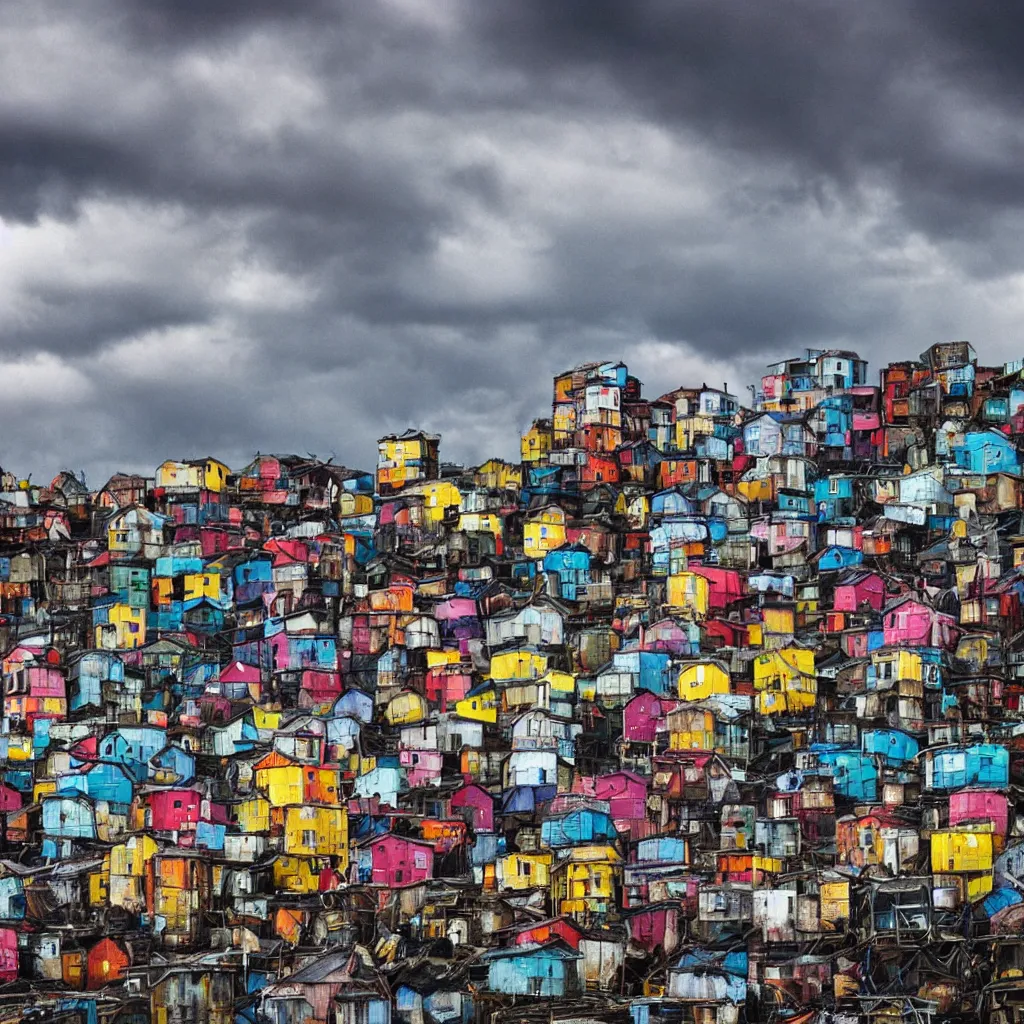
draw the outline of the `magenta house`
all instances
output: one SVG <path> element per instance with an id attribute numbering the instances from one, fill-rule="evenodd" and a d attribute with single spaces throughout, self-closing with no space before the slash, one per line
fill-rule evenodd
<path id="1" fill-rule="evenodd" d="M 957 636 L 957 621 L 953 616 L 939 612 L 921 600 L 908 595 L 894 602 L 884 609 L 883 624 L 884 645 L 891 646 L 930 647 L 948 648 L 952 646 Z"/>
<path id="2" fill-rule="evenodd" d="M 450 804 L 453 815 L 466 816 L 474 831 L 485 832 L 493 832 L 494 818 L 494 801 L 490 794 L 479 785 L 472 784 L 463 787 L 455 792 L 451 798 Z"/>
<path id="3" fill-rule="evenodd" d="M 881 576 L 870 572 L 855 572 L 846 576 L 835 586 L 833 604 L 835 611 L 857 612 L 866 604 L 875 611 L 881 611 L 886 599 L 886 585 Z"/>
<path id="4" fill-rule="evenodd" d="M 366 840 L 359 846 L 358 863 L 360 881 L 389 887 L 405 885 L 433 878 L 433 844 L 422 840 L 390 834 L 386 834 Z"/>

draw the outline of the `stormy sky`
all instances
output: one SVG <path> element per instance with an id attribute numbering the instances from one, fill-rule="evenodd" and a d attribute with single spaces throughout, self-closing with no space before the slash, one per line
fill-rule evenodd
<path id="1" fill-rule="evenodd" d="M 988 363 L 1023 355 L 1024 259 L 1024 12 L 1018 6 L 967 2 L 664 0 L 79 0 L 0 4 L 0 465 L 44 482 L 59 468 L 84 469 L 95 487 L 116 468 L 151 471 L 164 458 L 213 454 L 239 467 L 256 450 L 310 452 L 353 466 L 373 467 L 376 436 L 415 424 L 443 433 L 442 457 L 470 461 L 517 452 L 517 433 L 550 406 L 550 375 L 587 358 L 622 357 L 652 396 L 684 383 L 726 383 L 741 395 L 768 362 L 816 345 L 855 348 L 873 362 L 915 356 L 934 341 L 968 337 Z"/>

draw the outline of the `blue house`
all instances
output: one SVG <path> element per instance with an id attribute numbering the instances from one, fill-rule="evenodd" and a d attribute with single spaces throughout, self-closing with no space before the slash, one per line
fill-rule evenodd
<path id="1" fill-rule="evenodd" d="M 667 693 L 674 688 L 675 683 L 670 654 L 665 652 L 649 651 L 622 651 L 614 653 L 612 661 L 612 672 L 627 672 L 635 676 L 634 691 L 646 690 L 659 695 Z"/>
<path id="2" fill-rule="evenodd" d="M 124 665 L 119 656 L 113 652 L 95 650 L 83 653 L 71 666 L 69 674 L 69 709 L 73 711 L 85 706 L 102 706 L 103 702 L 102 688 L 105 681 L 123 685 L 125 677 Z"/>
<path id="3" fill-rule="evenodd" d="M 124 766 L 137 782 L 144 782 L 149 775 L 149 760 L 164 748 L 167 742 L 166 732 L 161 728 L 153 726 L 123 726 L 107 734 L 100 742 L 98 748 L 98 756 L 101 760 L 108 761 Z"/>
<path id="4" fill-rule="evenodd" d="M 105 801 L 125 807 L 132 802 L 134 786 L 129 769 L 113 763 L 98 763 L 82 772 L 71 773 L 58 778 L 59 792 L 63 794 L 75 792 L 83 793 L 95 801 Z"/>
<path id="5" fill-rule="evenodd" d="M 852 425 L 853 400 L 851 395 L 831 395 L 824 398 L 818 405 L 819 424 L 818 438 L 821 444 L 830 448 L 843 448 L 847 446 Z"/>
<path id="6" fill-rule="evenodd" d="M 553 998 L 563 998 L 578 995 L 582 992 L 579 963 L 584 957 L 559 938 L 546 943 L 532 946 L 528 945 L 493 950 L 483 954 L 482 961 L 488 965 L 488 990 L 508 995 L 526 995 Z"/>
<path id="7" fill-rule="evenodd" d="M 915 758 L 919 750 L 919 743 L 911 736 L 897 730 L 881 730 L 865 730 L 861 737 L 863 753 L 882 757 L 884 767 L 898 767 Z"/>
<path id="8" fill-rule="evenodd" d="M 817 553 L 813 558 L 817 565 L 819 572 L 836 571 L 860 565 L 863 561 L 863 553 L 858 550 L 838 545 L 830 545 Z"/>
<path id="9" fill-rule="evenodd" d="M 582 544 L 566 544 L 548 553 L 543 560 L 543 569 L 553 579 L 556 597 L 568 601 L 576 601 L 579 587 L 591 583 L 591 552 Z"/>
<path id="10" fill-rule="evenodd" d="M 117 594 L 121 602 L 131 607 L 148 608 L 150 603 L 150 574 L 148 568 L 128 565 L 112 565 L 109 571 L 110 575 L 110 591 Z"/>
<path id="11" fill-rule="evenodd" d="M 650 508 L 651 517 L 663 518 L 686 517 L 694 515 L 697 510 L 694 503 L 678 488 L 671 488 L 656 493 L 651 497 Z"/>
<path id="12" fill-rule="evenodd" d="M 546 818 L 541 825 L 541 845 L 551 848 L 567 847 L 617 838 L 617 832 L 609 813 L 584 807 L 572 810 L 559 816 Z"/>
<path id="13" fill-rule="evenodd" d="M 983 743 L 968 747 L 951 746 L 924 752 L 925 777 L 923 786 L 927 790 L 952 790 L 974 785 L 995 788 L 1006 788 L 1009 778 L 1009 752 L 1006 747 L 998 744 Z"/>
<path id="14" fill-rule="evenodd" d="M 636 859 L 638 863 L 651 864 L 688 864 L 689 858 L 686 838 L 666 835 L 650 837 L 639 841 L 636 847 Z"/>
<path id="15" fill-rule="evenodd" d="M 952 450 L 956 465 L 972 472 L 989 474 L 999 472 L 1018 473 L 1021 467 L 1015 443 L 1000 431 L 991 429 L 966 434 L 962 445 L 954 446 Z"/>
<path id="16" fill-rule="evenodd" d="M 94 803 L 86 794 L 74 793 L 45 794 L 41 801 L 43 831 L 49 837 L 56 839 L 97 839 Z"/>
<path id="17" fill-rule="evenodd" d="M 848 748 L 838 748 L 832 745 L 820 744 L 812 744 L 810 750 L 816 753 L 820 768 L 825 770 L 823 774 L 831 773 L 835 793 L 849 799 L 873 802 L 877 800 L 878 788 L 878 773 L 874 757 Z"/>
<path id="18" fill-rule="evenodd" d="M 268 555 L 263 557 L 256 556 L 236 565 L 232 571 L 231 578 L 234 600 L 236 606 L 243 607 L 258 604 L 262 601 L 262 595 L 273 590 L 272 565 L 272 557 Z"/>
<path id="19" fill-rule="evenodd" d="M 151 776 L 177 786 L 185 786 L 195 779 L 195 755 L 176 745 L 170 744 L 150 758 Z"/>
<path id="20" fill-rule="evenodd" d="M 832 474 L 814 482 L 814 501 L 820 523 L 840 518 L 849 517 L 854 514 L 854 478 L 850 476 Z"/>

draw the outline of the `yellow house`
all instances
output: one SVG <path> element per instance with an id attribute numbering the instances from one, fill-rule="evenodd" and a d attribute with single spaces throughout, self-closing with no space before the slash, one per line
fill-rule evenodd
<path id="1" fill-rule="evenodd" d="M 731 677 L 726 668 L 717 662 L 702 662 L 685 665 L 680 671 L 677 683 L 678 696 L 684 700 L 703 700 L 712 696 L 729 694 L 731 690 Z"/>
<path id="2" fill-rule="evenodd" d="M 880 683 L 908 681 L 923 682 L 924 672 L 924 662 L 920 655 L 912 651 L 904 649 L 886 649 L 871 652 L 871 659 L 876 678 Z M 938 673 L 938 665 L 934 670 Z"/>
<path id="3" fill-rule="evenodd" d="M 379 494 L 394 493 L 417 481 L 433 479 L 437 476 L 440 436 L 413 431 L 409 431 L 402 435 L 388 435 L 378 441 L 377 489 Z"/>
<path id="4" fill-rule="evenodd" d="M 695 436 L 709 436 L 714 434 L 715 424 L 713 416 L 699 414 L 677 418 L 675 426 L 675 438 L 677 451 L 689 451 L 693 446 L 693 440 Z"/>
<path id="5" fill-rule="evenodd" d="M 167 460 L 157 468 L 155 476 L 155 487 L 171 490 L 205 490 L 218 493 L 225 489 L 230 470 L 227 465 L 213 458 L 182 461 Z"/>
<path id="6" fill-rule="evenodd" d="M 560 547 L 566 543 L 566 514 L 559 506 L 549 505 L 535 512 L 523 524 L 523 548 L 525 556 L 533 558 L 543 558 L 547 553 Z"/>
<path id="7" fill-rule="evenodd" d="M 95 626 L 95 644 L 97 648 L 125 650 L 141 647 L 146 641 L 146 607 L 133 607 L 123 602 L 107 607 L 107 622 Z"/>
<path id="8" fill-rule="evenodd" d="M 992 824 L 972 828 L 962 827 L 932 831 L 931 836 L 931 865 L 934 873 L 963 873 L 990 872 L 993 866 L 994 840 Z"/>
<path id="9" fill-rule="evenodd" d="M 459 515 L 457 530 L 472 533 L 489 533 L 496 537 L 501 537 L 503 528 L 501 517 L 496 513 L 467 512 Z"/>
<path id="10" fill-rule="evenodd" d="M 736 484 L 736 492 L 748 502 L 769 501 L 773 499 L 774 493 L 773 478 L 768 476 L 742 479 Z"/>
<path id="11" fill-rule="evenodd" d="M 557 701 L 569 700 L 574 696 L 576 689 L 576 678 L 573 674 L 557 670 L 550 670 L 542 677 L 542 681 L 547 682 L 550 692 L 550 698 Z"/>
<path id="12" fill-rule="evenodd" d="M 574 404 L 566 403 L 560 403 L 554 407 L 552 420 L 553 436 L 552 448 L 556 445 L 563 445 L 571 442 L 577 427 L 577 412 Z"/>
<path id="13" fill-rule="evenodd" d="M 118 906 L 131 909 L 143 906 L 145 902 L 145 878 L 150 860 L 159 850 L 158 844 L 150 836 L 142 834 L 130 837 L 123 843 L 113 846 L 109 853 L 109 902 L 111 906 Z"/>
<path id="14" fill-rule="evenodd" d="M 535 420 L 531 426 L 521 437 L 521 462 L 526 463 L 541 463 L 546 462 L 553 445 L 553 433 L 551 421 L 546 420 Z"/>
<path id="15" fill-rule="evenodd" d="M 320 873 L 320 863 L 312 858 L 284 855 L 276 857 L 273 866 L 273 884 L 275 889 L 297 893 L 314 893 L 319 891 Z"/>
<path id="16" fill-rule="evenodd" d="M 239 802 L 235 808 L 235 815 L 238 826 L 243 833 L 264 833 L 269 832 L 271 824 L 270 819 L 270 801 L 261 797 L 255 797 Z M 277 806 L 285 806 L 281 804 Z"/>
<path id="17" fill-rule="evenodd" d="M 497 721 L 498 704 L 496 691 L 492 686 L 473 691 L 464 698 L 456 702 L 455 711 L 458 716 L 469 720 L 492 724 Z"/>
<path id="18" fill-rule="evenodd" d="M 791 605 L 765 605 L 761 610 L 762 614 L 763 630 L 765 634 L 782 635 L 787 635 L 791 637 L 795 630 L 795 608 Z"/>
<path id="19" fill-rule="evenodd" d="M 614 906 L 616 885 L 620 878 L 622 869 L 622 858 L 612 846 L 608 845 L 575 846 L 570 850 L 568 858 L 551 871 L 551 891 L 553 907 L 558 914 L 573 915 L 607 911 Z"/>
<path id="20" fill-rule="evenodd" d="M 498 889 L 522 890 L 550 884 L 552 853 L 528 853 L 514 852 L 498 858 L 496 864 L 496 875 Z"/>
<path id="21" fill-rule="evenodd" d="M 428 715 L 428 706 L 426 700 L 420 694 L 410 691 L 403 691 L 395 696 L 388 702 L 384 714 L 385 718 L 391 726 L 398 726 L 414 724 L 425 720 Z"/>
<path id="22" fill-rule="evenodd" d="M 339 517 L 344 518 L 372 515 L 374 511 L 374 504 L 372 496 L 365 494 L 360 494 L 342 490 L 339 495 Z"/>
<path id="23" fill-rule="evenodd" d="M 291 806 L 286 809 L 284 821 L 284 853 L 291 855 L 303 856 L 328 855 L 339 858 L 339 867 L 341 871 L 347 870 L 349 861 L 349 847 L 347 809 L 342 806 L 306 804 L 301 806 Z"/>
<path id="24" fill-rule="evenodd" d="M 184 600 L 189 601 L 206 598 L 215 601 L 219 601 L 221 597 L 221 578 L 219 572 L 208 569 L 201 573 L 184 574 Z"/>
<path id="25" fill-rule="evenodd" d="M 850 912 L 850 896 L 849 881 L 822 882 L 820 886 L 820 918 L 823 930 L 835 931 L 843 928 L 845 922 L 849 922 Z"/>
<path id="26" fill-rule="evenodd" d="M 751 622 L 747 624 L 747 638 L 749 647 L 759 647 L 763 646 L 764 637 L 763 634 L 763 624 L 760 622 Z"/>
<path id="27" fill-rule="evenodd" d="M 753 662 L 754 688 L 758 691 L 757 708 L 761 714 L 775 714 L 814 708 L 817 690 L 813 650 L 791 647 L 786 647 L 759 655 Z"/>
<path id="28" fill-rule="evenodd" d="M 547 671 L 549 657 L 530 650 L 516 650 L 493 655 L 489 662 L 489 677 L 498 682 L 538 679 Z"/>
<path id="29" fill-rule="evenodd" d="M 264 708 L 255 704 L 252 708 L 254 724 L 258 732 L 266 731 L 271 732 L 275 731 L 279 728 L 282 712 L 278 710 Z"/>
<path id="30" fill-rule="evenodd" d="M 462 495 L 456 486 L 448 480 L 436 480 L 412 486 L 408 489 L 409 493 L 422 495 L 424 502 L 424 506 L 426 514 L 428 520 L 434 522 L 442 521 L 448 508 L 453 507 L 458 508 L 462 501 Z"/>
<path id="31" fill-rule="evenodd" d="M 267 795 L 267 799 L 272 807 L 282 807 L 303 802 L 303 767 L 285 758 L 273 751 L 254 767 L 256 787 Z"/>
<path id="32" fill-rule="evenodd" d="M 715 750 L 715 716 L 711 711 L 684 707 L 669 713 L 666 719 L 669 736 L 669 750 Z"/>
<path id="33" fill-rule="evenodd" d="M 522 484 L 522 470 L 520 466 L 509 463 L 497 458 L 493 458 L 484 463 L 474 471 L 474 483 L 480 488 L 518 491 Z"/>
<path id="34" fill-rule="evenodd" d="M 667 589 L 666 600 L 668 607 L 675 611 L 688 612 L 693 618 L 702 619 L 707 615 L 709 607 L 710 587 L 709 581 L 703 576 L 689 572 L 681 572 L 667 577 Z"/>
<path id="35" fill-rule="evenodd" d="M 111 854 L 108 852 L 103 858 L 99 868 L 88 873 L 89 902 L 91 906 L 100 907 L 109 905 L 110 893 L 110 877 Z"/>

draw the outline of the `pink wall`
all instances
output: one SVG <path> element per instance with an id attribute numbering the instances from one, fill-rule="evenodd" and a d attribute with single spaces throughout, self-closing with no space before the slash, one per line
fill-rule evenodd
<path id="1" fill-rule="evenodd" d="M 488 792 L 479 786 L 472 785 L 464 787 L 453 794 L 451 798 L 451 806 L 453 810 L 468 808 L 472 809 L 472 826 L 474 830 L 488 832 L 493 831 L 494 815 L 494 801 Z"/>
<path id="2" fill-rule="evenodd" d="M 390 886 L 401 885 L 433 878 L 433 852 L 429 844 L 420 843 L 396 836 L 389 835 L 373 841 L 372 846 L 372 883 Z"/>
<path id="3" fill-rule="evenodd" d="M 954 826 L 963 822 L 976 821 L 991 821 L 995 828 L 996 834 L 1006 836 L 1008 824 L 1008 802 L 1006 797 L 1000 793 L 992 791 L 964 791 L 951 794 L 949 801 L 949 826 Z"/>
<path id="4" fill-rule="evenodd" d="M 629 742 L 654 743 L 658 724 L 664 716 L 661 700 L 652 693 L 642 692 L 628 702 L 623 709 L 623 738 Z"/>

